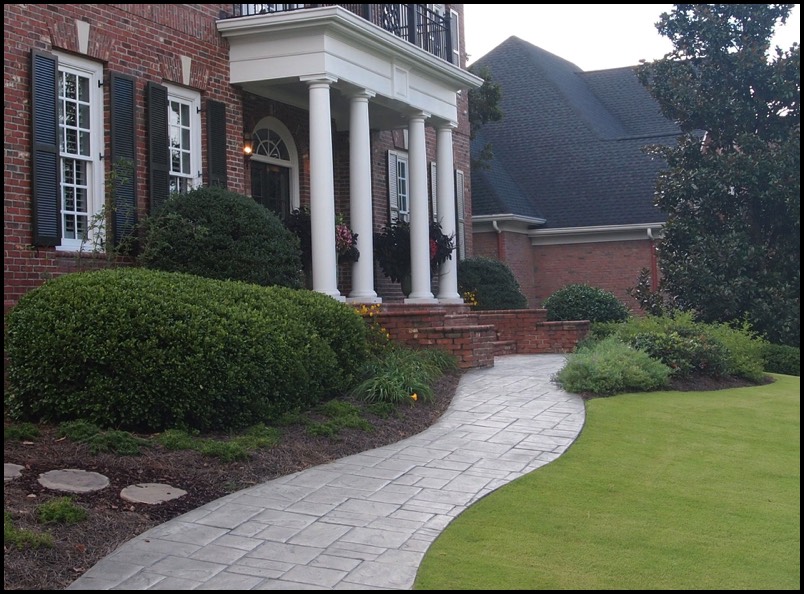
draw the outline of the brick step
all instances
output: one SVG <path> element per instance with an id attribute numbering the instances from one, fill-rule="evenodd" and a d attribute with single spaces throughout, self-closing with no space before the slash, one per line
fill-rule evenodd
<path id="1" fill-rule="evenodd" d="M 474 313 L 462 313 L 460 314 L 448 314 L 443 317 L 443 325 L 446 327 L 462 327 L 480 324 L 478 314 Z"/>
<path id="2" fill-rule="evenodd" d="M 504 340 L 500 341 L 495 341 L 492 343 L 494 351 L 495 356 L 500 356 L 507 355 L 516 354 L 517 350 L 517 346 L 515 341 L 511 340 Z"/>

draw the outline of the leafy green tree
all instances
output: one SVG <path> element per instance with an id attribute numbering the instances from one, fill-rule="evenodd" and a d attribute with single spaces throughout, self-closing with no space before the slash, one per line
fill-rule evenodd
<path id="1" fill-rule="evenodd" d="M 668 217 L 659 251 L 659 263 L 663 277 L 661 288 L 679 308 L 692 311 L 704 322 L 735 322 L 743 320 L 774 343 L 800 345 L 800 46 L 796 43 L 788 50 L 769 47 L 775 27 L 787 20 L 793 4 L 676 4 L 671 12 L 662 14 L 656 29 L 673 42 L 674 49 L 662 59 L 639 66 L 638 77 L 656 99 L 664 115 L 677 122 L 683 132 L 676 146 L 648 149 L 666 160 L 667 167 L 658 177 L 655 201 Z"/>
<path id="2" fill-rule="evenodd" d="M 503 113 L 499 105 L 501 98 L 501 87 L 493 81 L 491 73 L 488 67 L 474 65 L 467 68 L 470 72 L 484 79 L 483 85 L 476 89 L 470 89 L 468 96 L 469 109 L 470 139 L 474 140 L 478 132 L 486 123 L 503 119 Z M 491 143 L 486 143 L 480 153 L 478 158 L 472 161 L 471 166 L 479 168 L 488 167 L 488 163 L 493 157 L 493 149 Z"/>

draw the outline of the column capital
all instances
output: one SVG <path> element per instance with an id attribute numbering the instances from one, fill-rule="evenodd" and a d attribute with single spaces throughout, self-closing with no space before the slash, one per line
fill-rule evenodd
<path id="1" fill-rule="evenodd" d="M 360 90 L 354 90 L 350 92 L 343 93 L 350 99 L 355 100 L 361 100 L 363 99 L 368 100 L 374 98 L 376 95 L 376 93 L 367 89 Z"/>
<path id="2" fill-rule="evenodd" d="M 446 130 L 450 131 L 450 132 L 458 128 L 458 123 L 454 121 L 446 121 L 442 120 L 434 124 L 434 127 L 439 130 Z"/>
<path id="3" fill-rule="evenodd" d="M 300 76 L 299 79 L 301 82 L 305 82 L 312 86 L 317 84 L 321 85 L 324 84 L 328 86 L 337 82 L 338 82 L 338 78 L 332 75 L 322 73 L 320 74 Z"/>
<path id="4" fill-rule="evenodd" d="M 431 117 L 431 113 L 419 110 L 407 112 L 407 116 L 409 121 L 420 120 L 424 121 Z"/>

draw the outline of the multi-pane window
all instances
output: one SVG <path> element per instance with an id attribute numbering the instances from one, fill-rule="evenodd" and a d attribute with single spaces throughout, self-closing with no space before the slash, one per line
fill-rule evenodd
<path id="1" fill-rule="evenodd" d="M 388 151 L 388 176 L 389 198 L 389 219 L 391 223 L 404 222 L 410 222 L 409 179 L 409 168 L 408 153 L 399 151 Z"/>
<path id="2" fill-rule="evenodd" d="M 177 192 L 184 193 L 199 185 L 201 175 L 200 134 L 200 98 L 197 93 L 176 87 L 168 86 L 168 133 L 170 157 L 170 182 L 169 189 L 171 193 Z"/>
<path id="3" fill-rule="evenodd" d="M 102 95 L 100 91 L 101 69 L 99 65 L 83 61 L 75 62 L 67 58 L 59 61 L 58 92 L 59 149 L 61 176 L 60 184 L 61 204 L 61 247 L 67 249 L 78 249 L 89 240 L 100 246 L 100 235 L 103 231 L 102 223 L 93 220 L 101 209 L 103 191 L 102 180 L 103 173 L 100 161 L 102 148 Z"/>
<path id="4" fill-rule="evenodd" d="M 397 158 L 397 193 L 399 212 L 399 216 L 401 220 L 405 221 L 409 220 L 410 207 L 409 202 L 409 171 L 407 155 L 402 158 Z"/>

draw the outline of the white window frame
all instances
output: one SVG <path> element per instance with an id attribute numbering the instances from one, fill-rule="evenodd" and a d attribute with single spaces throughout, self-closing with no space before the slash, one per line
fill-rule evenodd
<path id="1" fill-rule="evenodd" d="M 395 184 L 388 184 L 392 194 L 389 197 L 389 207 L 391 211 L 396 211 L 396 221 L 393 217 L 393 213 L 391 213 L 391 222 L 410 222 L 410 173 L 408 153 L 404 151 L 389 150 L 389 160 L 394 156 L 396 161 Z M 389 171 L 389 176 L 395 173 Z M 396 208 L 392 207 L 396 203 Z"/>
<path id="2" fill-rule="evenodd" d="M 280 120 L 272 116 L 266 116 L 259 121 L 252 132 L 252 139 L 254 150 L 251 156 L 251 160 L 278 165 L 290 169 L 290 202 L 289 206 L 290 212 L 300 208 L 299 156 L 297 147 L 289 128 Z M 288 152 L 289 160 L 285 160 L 272 157 L 261 150 L 258 138 L 254 135 L 261 130 L 267 130 L 276 134 L 281 140 Z"/>
<path id="3" fill-rule="evenodd" d="M 57 251 L 79 251 L 91 248 L 96 252 L 102 249 L 104 237 L 105 221 L 99 219 L 103 212 L 105 192 L 105 174 L 102 160 L 104 148 L 104 101 L 102 84 L 103 80 L 103 68 L 101 64 L 72 55 L 54 52 L 58 59 L 58 70 L 59 88 L 64 72 L 89 79 L 89 142 L 88 155 L 75 155 L 64 151 L 64 127 L 59 123 L 59 155 L 60 187 L 59 216 L 61 220 L 61 232 L 60 245 L 56 246 Z M 65 209 L 65 190 L 70 185 L 65 183 L 64 174 L 65 159 L 78 160 L 86 164 L 85 184 L 86 188 L 86 209 L 78 214 L 74 209 L 68 213 Z M 85 237 L 69 238 L 65 236 L 67 228 L 66 217 L 71 214 L 86 217 Z M 59 92 L 59 113 L 61 114 L 63 102 Z"/>
<path id="4" fill-rule="evenodd" d="M 454 65 L 461 67 L 460 50 L 460 18 L 458 13 L 454 9 L 450 9 L 450 29 L 449 34 L 451 35 L 452 51 L 454 59 Z"/>
<path id="5" fill-rule="evenodd" d="M 189 128 L 190 135 L 189 146 L 180 148 L 189 152 L 190 169 L 189 173 L 177 172 L 173 170 L 173 148 L 169 146 L 170 155 L 169 159 L 170 165 L 169 176 L 171 189 L 174 185 L 173 180 L 177 178 L 183 179 L 186 186 L 185 192 L 200 186 L 202 182 L 201 133 L 201 98 L 200 93 L 186 88 L 170 84 L 165 84 L 167 91 L 168 115 L 168 132 L 169 138 L 176 124 L 173 117 L 172 104 L 177 103 L 188 106 L 190 123 Z"/>

